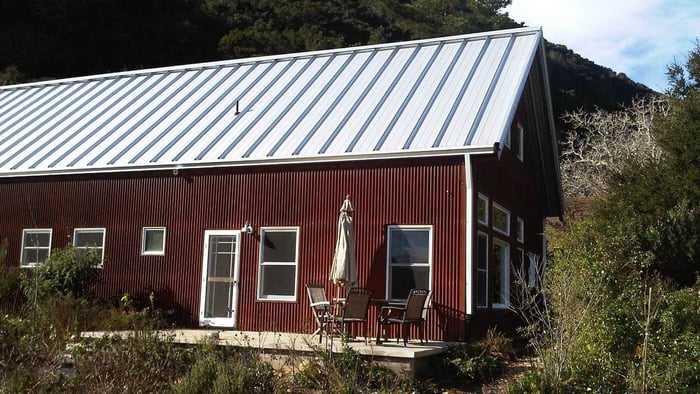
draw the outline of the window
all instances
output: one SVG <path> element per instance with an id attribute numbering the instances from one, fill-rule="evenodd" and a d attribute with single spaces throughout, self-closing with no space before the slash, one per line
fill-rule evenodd
<path id="1" fill-rule="evenodd" d="M 387 298 L 393 300 L 405 300 L 411 288 L 419 288 L 430 289 L 431 279 L 432 239 L 432 226 L 388 226 L 387 269 Z"/>
<path id="2" fill-rule="evenodd" d="M 525 242 L 524 241 L 524 222 L 522 218 L 518 217 L 516 219 L 516 239 L 521 243 Z"/>
<path id="3" fill-rule="evenodd" d="M 22 250 L 20 265 L 22 267 L 32 267 L 41 263 L 49 257 L 51 244 L 52 233 L 52 229 L 23 229 Z"/>
<path id="4" fill-rule="evenodd" d="M 74 231 L 73 244 L 79 252 L 94 251 L 99 258 L 102 264 L 104 261 L 104 255 L 105 237 L 106 229 L 102 228 L 76 228 Z"/>
<path id="5" fill-rule="evenodd" d="M 298 236 L 299 228 L 260 228 L 260 235 L 261 239 L 260 246 L 260 257 L 258 275 L 258 299 L 265 300 L 274 300 L 295 301 L 297 290 Z"/>
<path id="6" fill-rule="evenodd" d="M 165 255 L 165 245 L 166 227 L 144 227 L 142 234 L 142 244 L 141 255 Z"/>
<path id="7" fill-rule="evenodd" d="M 489 203 L 488 197 L 478 193 L 478 200 L 477 215 L 479 223 L 488 226 L 488 201 Z"/>
<path id="8" fill-rule="evenodd" d="M 514 152 L 519 160 L 523 161 L 523 153 L 524 147 L 523 145 L 524 127 L 518 122 L 515 129 L 511 133 L 511 139 L 512 139 L 510 147 Z"/>
<path id="9" fill-rule="evenodd" d="M 515 278 L 517 286 L 523 286 L 527 285 L 528 281 L 528 273 L 526 270 L 525 259 L 525 255 L 524 250 L 520 248 L 516 248 L 515 255 L 515 265 L 517 268 L 517 277 Z"/>
<path id="10" fill-rule="evenodd" d="M 531 287 L 539 287 L 539 281 L 542 276 L 542 268 L 539 264 L 538 259 L 538 255 L 532 253 L 528 253 L 529 264 L 528 281 L 528 285 Z"/>
<path id="11" fill-rule="evenodd" d="M 510 235 L 510 212 L 501 206 L 493 202 L 492 221 L 492 225 L 493 229 L 505 235 Z"/>
<path id="12" fill-rule="evenodd" d="M 477 292 L 476 299 L 476 303 L 477 307 L 488 307 L 488 237 L 486 234 L 479 232 L 477 236 L 477 261 L 476 266 L 477 270 L 476 287 Z"/>
<path id="13" fill-rule="evenodd" d="M 494 307 L 503 308 L 509 306 L 510 278 L 510 247 L 507 243 L 497 239 L 493 239 L 493 261 L 490 289 L 490 297 Z"/>

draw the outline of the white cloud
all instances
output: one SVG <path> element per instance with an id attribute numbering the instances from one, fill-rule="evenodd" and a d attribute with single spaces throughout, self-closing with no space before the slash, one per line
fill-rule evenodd
<path id="1" fill-rule="evenodd" d="M 618 72 L 623 72 L 631 78 L 661 92 L 666 86 L 665 69 L 675 59 L 682 61 L 693 47 L 700 30 L 700 2 L 692 0 L 514 0 L 506 10 L 514 20 L 533 26 L 542 26 L 545 38 L 552 42 L 565 45 L 582 56 Z"/>

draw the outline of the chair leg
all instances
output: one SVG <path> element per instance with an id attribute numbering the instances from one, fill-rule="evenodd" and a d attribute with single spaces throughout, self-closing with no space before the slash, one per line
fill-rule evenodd
<path id="1" fill-rule="evenodd" d="M 377 319 L 376 324 L 376 343 L 377 345 L 381 344 L 380 333 L 381 335 L 380 329 L 381 325 L 380 324 L 380 319 Z"/>
<path id="2" fill-rule="evenodd" d="M 408 333 L 407 328 L 408 330 L 408 325 L 407 323 L 403 323 L 402 326 L 402 334 L 403 338 L 404 346 L 407 346 L 408 338 Z"/>

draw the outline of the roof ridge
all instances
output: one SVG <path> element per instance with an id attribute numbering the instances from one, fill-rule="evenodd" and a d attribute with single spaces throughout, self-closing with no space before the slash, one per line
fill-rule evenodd
<path id="1" fill-rule="evenodd" d="M 58 79 L 0 86 L 0 91 L 17 90 L 28 88 L 105 80 L 113 78 L 131 77 L 183 71 L 244 65 L 248 64 L 272 62 L 312 57 L 338 55 L 338 54 L 409 47 L 414 46 L 430 45 L 458 41 L 471 41 L 502 36 L 541 33 L 542 29 L 538 26 L 463 34 L 428 38 L 406 41 L 365 45 L 353 47 L 345 47 L 322 50 L 260 56 L 247 58 L 219 60 L 214 61 L 132 70 Z"/>

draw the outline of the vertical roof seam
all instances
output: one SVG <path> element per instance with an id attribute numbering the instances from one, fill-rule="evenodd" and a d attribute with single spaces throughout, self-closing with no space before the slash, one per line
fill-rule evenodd
<path id="1" fill-rule="evenodd" d="M 140 128 L 144 124 L 145 120 L 153 116 L 175 97 L 179 93 L 184 89 L 183 85 L 180 85 L 163 100 L 153 108 L 144 116 L 138 120 L 125 132 L 119 135 L 120 138 L 116 138 L 98 154 L 93 157 L 88 163 L 88 165 L 94 165 L 102 156 L 106 155 L 123 140 L 124 137 L 129 136 Z M 112 129 L 109 133 L 105 133 L 96 143 L 94 143 L 90 150 L 95 149 L 114 133 L 117 129 Z M 183 84 L 186 86 L 192 82 L 206 70 L 200 70 Z M 200 88 L 207 81 L 213 77 L 219 70 L 218 69 L 207 78 L 195 88 Z M 187 73 L 182 73 L 167 87 L 175 86 L 175 82 Z M 148 129 L 154 127 L 162 121 L 162 117 L 150 125 Z M 141 112 L 141 110 L 145 109 L 148 103 L 144 103 L 137 112 Z M 112 164 L 116 163 L 116 158 L 113 158 L 107 163 Z M 122 150 L 123 151 L 117 154 L 117 158 L 121 156 L 126 151 Z M 158 96 L 163 93 L 168 89 L 164 89 L 158 92 Z M 131 143 L 135 143 L 140 140 L 136 137 Z M 129 119 L 135 119 L 134 116 Z"/>
<path id="2" fill-rule="evenodd" d="M 281 72 L 266 86 L 262 90 L 250 103 L 240 111 L 239 115 L 234 118 L 232 122 L 227 125 L 195 158 L 195 160 L 200 160 L 238 123 L 250 109 L 271 86 L 276 81 L 280 78 L 280 77 L 295 61 L 293 60 L 288 62 Z M 272 62 L 245 90 L 230 104 L 234 105 L 244 96 L 257 85 L 258 82 L 280 62 Z M 175 156 L 174 160 L 178 160 L 188 151 L 187 146 L 185 149 L 181 150 L 179 154 Z M 220 116 L 223 117 L 226 113 L 221 113 Z"/>
<path id="3" fill-rule="evenodd" d="M 483 115 L 497 85 L 504 67 L 509 58 L 509 56 L 515 41 L 514 35 L 511 35 L 509 39 L 508 44 L 504 53 L 500 60 L 499 64 L 490 82 L 489 87 L 486 93 L 483 97 L 478 111 L 465 140 L 464 144 L 469 144 L 473 137 L 478 127 L 480 126 Z"/>
<path id="4" fill-rule="evenodd" d="M 237 105 L 239 99 L 252 87 L 250 85 L 245 91 L 233 100 L 205 127 L 175 156 L 174 160 L 177 160 L 194 146 L 200 139 L 204 137 L 215 124 L 222 118 L 232 110 L 233 106 Z M 205 116 L 209 114 L 205 111 L 185 127 L 181 133 L 167 145 L 165 149 L 161 150 L 154 158 L 156 160 L 161 157 L 178 142 L 179 138 L 183 136 L 197 123 Z M 220 97 L 221 99 L 225 97 L 237 87 L 257 68 L 258 64 L 253 64 L 223 93 Z M 220 103 L 214 102 L 208 109 L 212 109 Z M 264 71 L 258 78 L 262 78 L 268 71 Z M 266 70 L 269 70 L 269 64 Z M 135 160 L 136 158 L 131 159 Z"/>
<path id="5" fill-rule="evenodd" d="M 422 46 L 418 45 L 413 49 L 410 57 L 403 65 L 401 69 L 394 77 L 391 83 L 375 106 L 372 112 L 360 128 L 357 134 L 355 135 L 350 144 L 345 151 L 348 152 L 352 152 L 354 148 L 366 131 L 370 124 L 383 106 L 389 96 L 393 91 L 401 77 L 402 77 L 408 68 L 415 59 Z"/>
<path id="6" fill-rule="evenodd" d="M 58 143 L 59 146 L 65 143 L 81 133 L 81 132 L 95 121 L 112 109 L 111 107 L 105 107 L 100 113 L 93 116 L 92 119 L 70 134 L 69 136 Z M 69 131 L 71 125 L 68 125 L 60 131 L 51 139 L 46 141 L 39 147 L 32 152 L 32 156 L 37 154 L 47 146 Z M 118 102 L 123 98 L 128 96 L 139 88 L 153 76 L 151 75 L 143 77 L 139 82 L 120 97 L 115 100 Z M 55 151 L 49 151 L 37 160 L 32 163 L 29 168 L 35 168 L 42 162 L 48 158 Z M 119 111 L 114 114 L 101 124 L 102 126 L 110 122 L 119 115 Z M 111 96 L 107 98 L 113 98 Z"/>
<path id="7" fill-rule="evenodd" d="M 316 80 L 328 67 L 332 63 L 336 56 L 335 54 L 327 57 L 325 62 L 314 74 L 298 92 L 294 98 L 282 109 L 278 115 L 258 137 L 241 157 L 248 158 L 270 134 L 271 130 L 277 126 L 283 117 L 287 115 L 289 110 L 295 105 L 296 105 L 300 97 L 306 93 L 309 88 Z M 303 69 L 299 74 L 303 73 Z M 320 58 L 314 58 L 315 60 Z M 286 88 L 282 91 L 287 90 Z"/>
<path id="8" fill-rule="evenodd" d="M 268 112 L 299 78 L 310 66 L 317 58 L 312 58 L 307 61 L 297 73 L 293 75 L 291 79 L 286 83 L 249 124 L 224 150 L 218 157 L 220 159 L 224 159 L 250 132 L 253 128 L 257 126 L 257 122 L 268 113 Z M 269 86 L 270 88 L 278 82 L 281 78 L 291 67 L 291 62 L 272 82 Z M 261 92 L 255 102 L 259 101 L 266 94 L 269 89 L 264 90 L 266 91 Z"/>
<path id="9" fill-rule="evenodd" d="M 329 89 L 337 80 L 337 79 L 351 62 L 356 55 L 356 53 L 352 53 L 345 61 L 317 94 L 312 101 L 295 121 L 267 154 L 268 157 L 273 156 L 281 146 L 291 135 L 298 126 L 307 116 Z M 305 137 L 299 146 L 303 146 L 313 134 L 310 132 Z M 372 58 L 377 52 L 373 52 L 368 58 Z M 367 61 L 362 65 L 367 65 Z"/>
<path id="10" fill-rule="evenodd" d="M 116 156 L 110 160 L 109 164 L 113 164 L 135 146 L 138 141 L 150 133 L 177 109 L 180 109 L 180 115 L 174 120 L 170 122 L 169 126 L 165 127 L 163 131 L 153 139 L 134 156 L 129 161 L 129 163 L 134 163 L 166 135 L 167 135 L 174 125 L 179 124 L 195 108 L 210 95 L 223 84 L 227 77 L 231 76 L 237 69 L 237 67 L 231 67 L 227 74 L 211 87 L 185 110 L 178 108 L 191 98 L 190 94 L 185 95 L 168 111 L 158 119 L 125 148 Z M 219 73 L 225 67 L 219 67 L 206 78 L 195 86 L 192 91 L 196 92 L 203 87 Z M 177 141 L 190 129 L 192 122 L 189 127 L 186 127 L 176 136 L 171 140 Z M 200 117 L 208 113 L 208 111 L 202 111 Z M 183 91 L 184 87 L 180 87 L 179 91 Z"/>
<path id="11" fill-rule="evenodd" d="M 460 89 L 459 93 L 455 99 L 448 115 L 443 122 L 439 132 L 432 145 L 433 148 L 439 147 L 447 131 L 448 127 L 452 124 L 452 120 L 463 99 L 467 89 L 469 87 L 478 67 L 483 59 L 485 52 L 490 44 L 491 38 L 486 37 L 478 54 L 465 80 Z"/>
<path id="12" fill-rule="evenodd" d="M 10 159 L 15 158 L 20 154 L 35 144 L 41 139 L 53 131 L 53 127 L 61 124 L 77 113 L 79 111 L 84 109 L 79 106 L 63 116 L 60 120 L 54 121 L 52 127 L 48 127 L 32 139 L 28 141 L 8 158 L 6 161 L 0 163 L 0 166 L 4 166 Z M 112 79 L 109 83 L 91 97 L 93 98 L 99 97 L 118 81 L 118 79 Z M 62 109 L 59 113 L 75 104 L 91 91 L 86 91 L 78 97 L 73 100 Z M 34 132 L 42 127 L 53 118 L 49 118 L 37 125 L 32 132 L 29 132 L 26 138 L 28 139 Z M 13 165 L 12 169 L 16 169 L 27 160 L 31 156 L 27 155 Z M 87 115 L 83 115 L 74 120 L 71 124 L 74 124 L 82 120 Z M 93 109 L 99 104 L 110 98 L 107 96 L 98 103 L 90 107 Z M 123 88 L 126 84 L 123 84 L 117 91 Z M 96 84 L 94 88 L 95 88 L 100 84 Z M 89 98 L 86 102 L 91 102 Z M 0 155 L 6 152 L 2 151 Z"/>
<path id="13" fill-rule="evenodd" d="M 124 119 L 111 129 L 107 134 L 110 134 L 118 129 L 142 111 L 151 101 L 146 101 L 134 111 L 124 117 Z M 95 142 L 90 147 L 83 149 L 81 153 L 76 156 L 67 166 L 70 167 L 74 166 L 79 160 L 97 145 Z M 146 94 L 156 87 L 157 82 L 156 82 L 145 90 L 142 94 L 135 97 L 127 104 L 126 108 L 127 108 L 134 104 Z M 160 95 L 165 91 L 184 75 L 183 73 L 177 75 L 174 79 L 161 88 L 156 95 Z M 91 134 L 87 134 L 76 146 L 80 146 L 93 136 Z M 163 76 L 159 81 L 166 78 L 168 74 L 164 74 Z M 52 167 L 58 163 L 56 161 L 50 165 Z"/>
<path id="14" fill-rule="evenodd" d="M 417 89 L 423 81 L 425 77 L 432 67 L 435 61 L 444 47 L 444 42 L 441 42 L 436 49 L 426 65 L 421 72 L 419 76 L 404 99 L 399 108 L 394 115 L 392 119 L 377 143 L 375 146 L 374 151 L 379 151 L 393 129 L 399 119 L 403 114 L 408 104 L 413 98 Z"/>
<path id="15" fill-rule="evenodd" d="M 318 153 L 321 154 L 325 153 L 347 122 L 348 120 L 353 114 L 357 108 L 367 96 L 368 92 L 372 89 L 381 75 L 382 75 L 397 53 L 399 48 L 395 48 L 383 63 L 381 67 L 360 95 L 354 102 L 352 107 L 348 110 L 343 118 L 328 138 Z M 333 103 L 337 105 L 337 101 Z M 328 110 L 331 110 L 334 106 Z"/>

